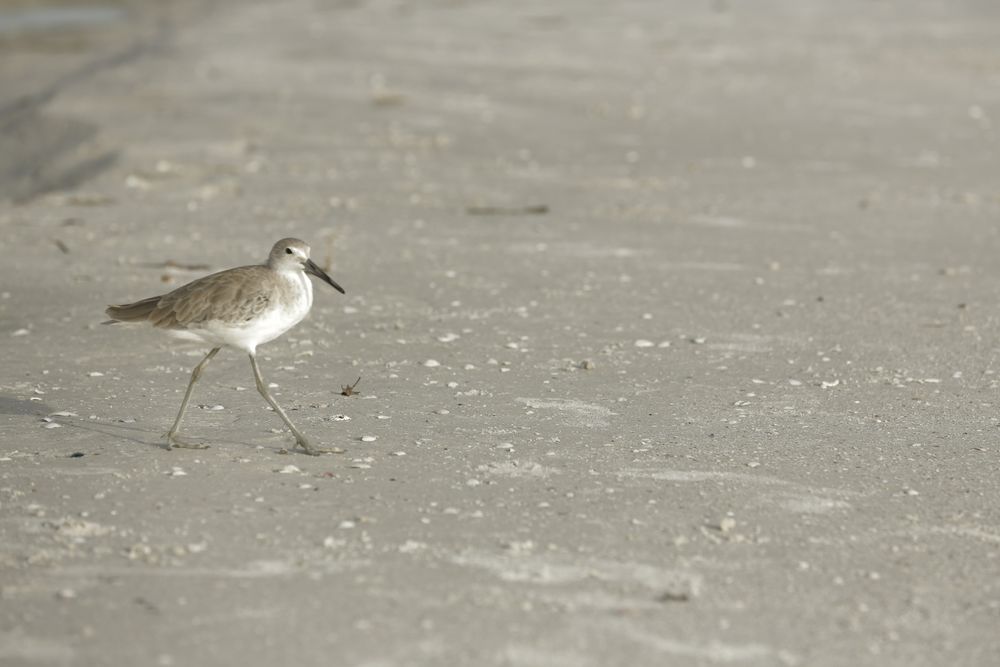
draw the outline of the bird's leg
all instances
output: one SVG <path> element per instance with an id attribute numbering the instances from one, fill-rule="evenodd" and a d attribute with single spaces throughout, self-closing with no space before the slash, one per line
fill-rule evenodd
<path id="1" fill-rule="evenodd" d="M 168 451 L 173 446 L 192 449 L 205 449 L 209 446 L 203 444 L 184 441 L 177 436 L 177 432 L 189 402 L 194 385 L 199 378 L 204 368 L 213 357 L 220 351 L 221 347 L 216 347 L 209 351 L 200 363 L 194 368 L 179 411 L 171 429 L 166 435 Z"/>
<path id="2" fill-rule="evenodd" d="M 267 386 L 261 374 L 254 355 L 250 354 L 250 360 L 255 378 L 257 390 L 273 409 L 281 418 L 291 431 L 295 437 L 298 445 L 302 447 L 308 455 L 316 456 L 322 453 L 340 453 L 344 450 L 337 448 L 327 449 L 314 447 L 309 441 L 294 425 L 283 410 L 271 396 L 267 390 Z"/>

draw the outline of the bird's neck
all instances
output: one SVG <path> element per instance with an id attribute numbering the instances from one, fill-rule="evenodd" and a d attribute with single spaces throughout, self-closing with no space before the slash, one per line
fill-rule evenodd
<path id="1" fill-rule="evenodd" d="M 280 271 L 276 272 L 284 280 L 297 292 L 303 297 L 307 307 L 311 306 L 313 298 L 313 287 L 311 281 L 304 271 L 300 270 L 290 270 Z"/>

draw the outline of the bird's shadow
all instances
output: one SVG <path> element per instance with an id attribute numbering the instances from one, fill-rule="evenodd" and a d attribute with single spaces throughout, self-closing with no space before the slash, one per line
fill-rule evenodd
<path id="1" fill-rule="evenodd" d="M 74 428 L 151 447 L 165 448 L 165 439 L 161 437 L 150 440 L 140 436 L 150 436 L 153 432 L 141 428 L 116 424 L 98 423 L 77 419 L 60 418 L 59 423 L 67 427 Z"/>
<path id="2" fill-rule="evenodd" d="M 60 418 L 59 422 L 65 426 L 95 433 L 166 451 L 173 451 L 167 450 L 166 432 L 160 433 L 139 427 L 121 424 L 97 423 L 75 419 Z M 241 440 L 239 441 L 213 437 L 208 439 L 192 438 L 200 442 L 204 441 L 210 450 L 217 445 L 232 445 L 256 449 L 258 444 Z M 294 453 L 294 440 L 290 437 L 288 446 L 274 445 L 259 445 L 272 450 L 276 454 L 284 451 Z"/>
<path id="3" fill-rule="evenodd" d="M 54 420 L 64 427 L 74 428 L 154 448 L 166 450 L 166 432 L 161 432 L 123 423 L 97 422 L 83 418 L 59 415 Z M 27 400 L 7 395 L 0 395 L 0 415 L 24 415 L 42 417 L 53 414 L 53 409 L 44 402 Z M 204 442 L 211 448 L 216 445 L 229 445 L 255 449 L 259 446 L 270 450 L 274 453 L 299 453 L 291 434 L 286 434 L 285 444 L 276 444 L 272 442 L 254 442 L 246 440 L 236 440 L 214 437 L 205 438 Z"/>
<path id="4" fill-rule="evenodd" d="M 43 402 L 27 400 L 5 395 L 0 395 L 0 414 L 13 415 L 28 415 L 42 417 L 53 414 L 52 407 Z M 120 438 L 147 445 L 156 445 L 157 443 L 144 440 L 119 432 L 104 430 L 89 420 L 64 414 L 54 416 L 54 420 L 61 426 L 99 433 L 103 435 Z M 139 433 L 149 433 L 141 429 L 107 424 L 103 425 L 123 431 L 131 431 Z"/>
<path id="5" fill-rule="evenodd" d="M 5 395 L 0 395 L 0 414 L 15 415 L 32 415 L 43 416 L 52 412 L 52 408 L 43 402 L 21 399 Z"/>

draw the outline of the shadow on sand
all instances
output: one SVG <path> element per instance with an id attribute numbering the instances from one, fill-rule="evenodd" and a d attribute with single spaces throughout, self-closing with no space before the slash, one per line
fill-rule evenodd
<path id="1" fill-rule="evenodd" d="M 13 415 L 32 415 L 43 416 L 52 412 L 52 408 L 43 402 L 27 400 L 4 395 L 0 395 L 0 414 Z"/>

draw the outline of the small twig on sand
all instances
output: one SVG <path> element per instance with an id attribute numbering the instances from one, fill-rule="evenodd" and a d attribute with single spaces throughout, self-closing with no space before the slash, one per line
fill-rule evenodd
<path id="1" fill-rule="evenodd" d="M 472 206 L 466 207 L 466 212 L 471 215 L 541 215 L 549 212 L 549 206 L 544 205 L 533 205 L 509 207 L 495 206 Z"/>
<path id="2" fill-rule="evenodd" d="M 331 235 L 326 240 L 327 250 L 324 263 L 323 262 L 322 268 L 329 273 L 332 269 L 332 265 L 335 243 L 335 237 Z"/>
<path id="3" fill-rule="evenodd" d="M 186 264 L 174 261 L 175 260 L 165 260 L 167 261 L 156 263 L 143 263 L 138 266 L 153 268 L 160 268 L 175 269 L 189 271 L 203 271 L 211 269 L 209 264 Z"/>
<path id="4" fill-rule="evenodd" d="M 353 384 L 347 385 L 342 385 L 342 390 L 341 395 L 346 396 L 350 396 L 359 393 L 355 390 L 361 379 L 360 375 Z"/>

